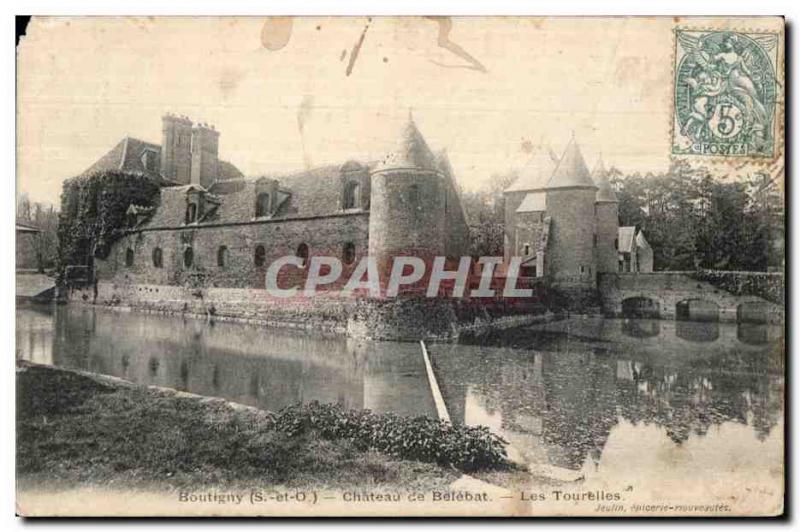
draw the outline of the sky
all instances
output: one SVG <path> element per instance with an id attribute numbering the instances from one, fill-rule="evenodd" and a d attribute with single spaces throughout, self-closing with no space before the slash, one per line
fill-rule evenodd
<path id="1" fill-rule="evenodd" d="M 466 190 L 478 188 L 495 174 L 523 166 L 533 144 L 546 143 L 560 154 L 573 132 L 591 168 L 601 153 L 606 164 L 628 172 L 664 171 L 669 163 L 674 19 L 670 18 L 404 18 L 173 18 L 37 18 L 32 21 L 18 51 L 18 191 L 27 193 L 31 200 L 57 203 L 63 180 L 80 173 L 127 135 L 160 144 L 162 114 L 172 112 L 214 125 L 220 132 L 220 157 L 232 162 L 248 176 L 301 170 L 307 166 L 377 159 L 392 147 L 410 111 L 432 150 L 446 148 L 458 182 Z"/>

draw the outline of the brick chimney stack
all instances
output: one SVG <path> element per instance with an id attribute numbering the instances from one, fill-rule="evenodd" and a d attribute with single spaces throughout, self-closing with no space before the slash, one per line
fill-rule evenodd
<path id="1" fill-rule="evenodd" d="M 218 153 L 219 137 L 220 133 L 212 125 L 201 123 L 194 126 L 191 130 L 191 183 L 200 185 L 207 188 L 218 178 Z"/>

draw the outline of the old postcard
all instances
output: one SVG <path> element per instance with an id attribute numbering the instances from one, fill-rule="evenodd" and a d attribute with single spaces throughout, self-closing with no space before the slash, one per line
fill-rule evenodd
<path id="1" fill-rule="evenodd" d="M 785 454 L 784 20 L 779 17 L 361 17 L 32 17 L 17 43 L 16 367 L 17 512 L 24 516 L 778 516 L 784 512 Z"/>

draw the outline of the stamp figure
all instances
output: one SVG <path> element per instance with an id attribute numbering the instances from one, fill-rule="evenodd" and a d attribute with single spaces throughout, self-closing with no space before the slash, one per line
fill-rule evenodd
<path id="1" fill-rule="evenodd" d="M 741 33 L 729 31 L 700 31 L 677 29 L 676 36 L 674 94 L 673 155 L 693 155 L 773 158 L 775 151 L 776 64 L 778 35 L 771 33 Z"/>

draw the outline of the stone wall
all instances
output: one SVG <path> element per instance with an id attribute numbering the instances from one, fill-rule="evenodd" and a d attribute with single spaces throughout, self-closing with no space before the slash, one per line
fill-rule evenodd
<path id="1" fill-rule="evenodd" d="M 333 332 L 359 338 L 398 340 L 450 340 L 467 330 L 501 328 L 520 325 L 542 318 L 547 313 L 545 297 L 521 298 L 485 298 L 479 299 L 411 297 L 407 298 L 377 299 L 344 296 L 339 292 L 322 293 L 309 297 L 300 296 L 283 299 L 271 297 L 266 291 L 243 288 L 201 288 L 148 284 L 122 284 L 99 282 L 95 287 L 66 290 L 63 296 L 72 302 L 149 312 L 204 316 L 210 319 L 250 321 L 270 326 Z"/>
<path id="2" fill-rule="evenodd" d="M 295 255 L 300 244 L 307 244 L 310 255 L 342 257 L 344 244 L 354 243 L 356 257 L 352 264 L 345 264 L 341 284 L 346 281 L 360 258 L 368 250 L 368 217 L 365 212 L 326 217 L 232 224 L 190 226 L 174 229 L 136 231 L 124 237 L 117 242 L 107 260 L 96 260 L 96 275 L 101 282 L 110 282 L 120 285 L 169 285 L 195 287 L 264 288 L 266 270 L 274 260 L 287 255 Z M 295 286 L 304 281 L 307 271 L 285 266 L 279 284 L 283 287 Z M 263 246 L 265 251 L 264 263 L 258 267 L 255 262 L 255 254 L 257 246 Z M 152 254 L 156 248 L 162 249 L 162 268 L 155 265 Z M 218 255 L 221 245 L 227 249 L 224 265 L 218 265 Z M 192 251 L 193 258 L 191 267 L 184 264 L 185 254 L 189 247 Z M 133 253 L 133 264 L 128 266 L 126 260 L 129 248 Z"/>
<path id="3" fill-rule="evenodd" d="M 746 313 L 748 306 L 757 305 L 766 310 L 766 320 L 773 323 L 780 323 L 783 319 L 784 309 L 782 305 L 775 304 L 755 295 L 741 294 L 737 295 L 704 281 L 692 278 L 689 272 L 658 272 L 654 273 L 606 274 L 600 275 L 599 288 L 604 314 L 622 317 L 623 302 L 628 299 L 637 298 L 649 299 L 657 305 L 658 315 L 664 319 L 675 319 L 677 314 L 677 305 L 694 300 L 710 301 L 718 307 L 718 321 L 737 322 L 741 313 Z"/>
<path id="4" fill-rule="evenodd" d="M 443 206 L 444 183 L 442 178 L 436 172 L 407 170 L 378 172 L 372 176 L 371 209 L 369 228 L 369 253 L 376 261 L 381 271 L 385 270 L 395 256 L 416 256 L 428 262 L 434 257 L 445 253 L 445 218 Z"/>
<path id="5" fill-rule="evenodd" d="M 607 273 L 613 273 L 618 272 L 618 252 L 617 247 L 619 220 L 618 213 L 618 204 L 610 202 L 600 202 L 596 204 L 596 225 L 597 245 L 596 250 L 597 268 L 598 272 Z"/>
<path id="6" fill-rule="evenodd" d="M 596 271 L 594 243 L 595 225 L 595 189 L 559 189 L 547 191 L 547 205 L 548 213 L 552 218 L 552 222 L 548 248 L 546 271 L 552 280 L 553 286 L 570 287 L 585 287 L 594 288 Z M 584 268 L 582 274 L 580 267 Z"/>

